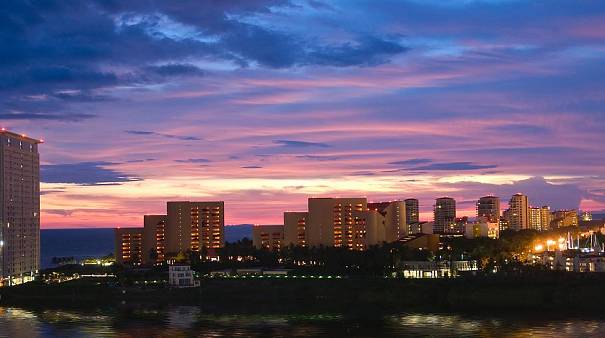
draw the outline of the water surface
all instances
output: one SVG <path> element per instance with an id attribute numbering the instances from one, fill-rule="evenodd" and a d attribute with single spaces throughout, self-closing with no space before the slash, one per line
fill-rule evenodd
<path id="1" fill-rule="evenodd" d="M 555 316 L 557 317 L 527 315 L 485 316 L 450 314 L 411 313 L 371 317 L 351 317 L 335 314 L 289 315 L 212 315 L 201 312 L 199 308 L 178 306 L 162 309 L 127 309 L 105 310 L 96 312 L 72 310 L 29 310 L 17 308 L 0 308 L 0 337 L 26 337 L 30 338 L 65 337 L 269 337 L 303 337 L 308 336 L 331 337 L 394 337 L 398 336 L 441 337 L 605 337 L 605 320 L 577 317 Z"/>

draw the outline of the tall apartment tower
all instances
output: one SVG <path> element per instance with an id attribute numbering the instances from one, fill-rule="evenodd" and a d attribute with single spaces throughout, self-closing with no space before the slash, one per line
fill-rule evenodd
<path id="1" fill-rule="evenodd" d="M 39 269 L 40 263 L 40 179 L 38 146 L 42 141 L 7 131 L 3 128 L 0 132 L 0 261 L 0 286 L 18 284 L 32 280 Z"/>
<path id="2" fill-rule="evenodd" d="M 530 221 L 529 216 L 529 204 L 528 197 L 519 193 L 512 196 L 509 203 L 509 211 L 508 215 L 509 219 L 509 229 L 516 231 L 527 229 L 529 228 Z"/>
<path id="3" fill-rule="evenodd" d="M 311 198 L 308 200 L 309 214 L 306 229 L 307 241 L 314 246 L 324 245 L 323 246 L 345 247 L 354 250 L 361 248 L 365 241 L 365 220 L 362 213 L 367 210 L 367 199 L 363 198 Z"/>
<path id="4" fill-rule="evenodd" d="M 418 199 L 410 198 L 404 200 L 405 206 L 406 218 L 406 222 L 408 225 L 414 223 L 418 223 L 419 221 L 419 203 Z"/>
<path id="5" fill-rule="evenodd" d="M 165 246 L 167 215 L 144 215 L 143 243 L 142 246 L 142 261 L 145 266 L 154 265 L 163 263 L 165 260 L 166 250 Z"/>
<path id="6" fill-rule="evenodd" d="M 140 266 L 143 262 L 144 257 L 143 242 L 144 232 L 143 228 L 116 228 L 114 232 L 115 236 L 115 256 L 117 264 L 127 264 L 135 266 Z"/>
<path id="7" fill-rule="evenodd" d="M 373 210 L 378 212 L 382 216 L 383 220 L 381 220 L 384 225 L 384 238 L 382 238 L 386 243 L 394 242 L 408 235 L 409 231 L 407 221 L 406 206 L 404 201 L 389 201 L 387 202 L 368 203 L 367 205 L 369 210 Z"/>
<path id="8" fill-rule="evenodd" d="M 485 196 L 480 198 L 477 203 L 477 218 L 483 218 L 490 222 L 498 222 L 500 218 L 500 201 L 499 197 L 493 196 Z"/>
<path id="9" fill-rule="evenodd" d="M 202 202 L 176 201 L 167 203 L 167 222 L 165 232 L 165 252 L 173 254 L 190 251 L 199 252 L 202 248 L 209 249 L 215 249 L 224 247 L 224 202 L 220 201 L 212 202 Z"/>
<path id="10" fill-rule="evenodd" d="M 434 233 L 445 233 L 450 232 L 454 230 L 456 225 L 456 203 L 454 199 L 449 197 L 444 197 L 436 199 L 434 209 Z"/>
<path id="11" fill-rule="evenodd" d="M 296 246 L 305 247 L 308 245 L 306 235 L 306 230 L 307 220 L 309 216 L 309 212 L 284 212 L 284 245 L 287 246 L 291 245 Z"/>

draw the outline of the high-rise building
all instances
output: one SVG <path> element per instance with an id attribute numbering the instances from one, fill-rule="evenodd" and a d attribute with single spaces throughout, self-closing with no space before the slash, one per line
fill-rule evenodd
<path id="1" fill-rule="evenodd" d="M 456 203 L 454 199 L 449 197 L 444 197 L 436 199 L 436 203 L 434 206 L 434 233 L 444 233 L 453 232 L 456 226 Z"/>
<path id="2" fill-rule="evenodd" d="M 540 216 L 541 230 L 544 231 L 550 230 L 550 226 L 551 220 L 552 219 L 551 214 L 550 207 L 548 206 L 542 206 L 540 209 Z"/>
<path id="3" fill-rule="evenodd" d="M 477 218 L 483 218 L 489 222 L 498 222 L 500 217 L 500 201 L 499 197 L 493 196 L 485 196 L 480 198 L 477 203 Z"/>
<path id="4" fill-rule="evenodd" d="M 540 231 L 542 230 L 542 226 L 541 219 L 542 221 L 541 214 L 541 208 L 537 207 L 530 207 L 529 210 L 529 218 L 530 220 L 529 225 L 529 229 Z"/>
<path id="5" fill-rule="evenodd" d="M 143 264 L 143 228 L 119 228 L 115 229 L 115 256 L 117 264 L 128 264 L 137 266 Z"/>
<path id="6" fill-rule="evenodd" d="M 175 254 L 188 251 L 199 252 L 202 248 L 209 249 L 216 249 L 224 247 L 224 202 L 220 201 L 212 202 L 202 202 L 176 201 L 167 203 L 167 221 L 165 233 L 166 243 L 165 247 L 166 253 Z"/>
<path id="7" fill-rule="evenodd" d="M 308 212 L 284 212 L 284 245 L 287 246 L 291 245 L 303 247 L 307 246 L 306 233 L 306 228 L 307 220 L 309 215 Z"/>
<path id="8" fill-rule="evenodd" d="M 168 258 L 176 256 L 180 253 L 199 252 L 203 249 L 216 249 L 224 247 L 224 202 L 220 201 L 212 202 L 199 202 L 178 201 L 167 203 L 167 215 L 144 215 L 144 228 L 133 228 L 136 230 L 116 229 L 116 259 L 117 263 L 151 265 L 164 263 Z M 141 232 L 140 249 L 140 262 L 132 258 L 125 260 L 121 256 L 135 257 L 131 254 L 127 255 L 121 255 L 122 244 L 128 241 L 138 233 L 129 233 L 129 231 Z M 134 247 L 140 243 L 129 242 L 128 247 Z"/>
<path id="9" fill-rule="evenodd" d="M 408 234 L 407 217 L 407 209 L 406 204 L 402 201 L 390 201 L 386 202 L 368 203 L 368 209 L 376 211 L 384 218 L 382 221 L 384 225 L 384 241 L 389 243 L 394 242 L 407 235 Z"/>
<path id="10" fill-rule="evenodd" d="M 405 222 L 405 205 L 402 201 L 367 203 L 367 198 L 309 198 L 308 203 L 308 212 L 284 212 L 284 245 L 311 246 L 329 246 L 346 248 L 350 250 L 365 250 L 368 246 L 381 244 L 385 242 L 393 242 L 407 234 L 408 228 Z"/>
<path id="11" fill-rule="evenodd" d="M 550 229 L 551 215 L 550 208 L 547 206 L 540 207 L 530 207 L 529 212 L 529 217 L 530 221 L 529 224 L 529 228 L 534 230 L 541 231 L 546 231 Z"/>
<path id="12" fill-rule="evenodd" d="M 412 198 L 407 198 L 409 199 L 405 199 L 405 208 L 406 222 L 408 225 L 414 223 L 419 223 L 419 203 L 418 199 Z"/>
<path id="13" fill-rule="evenodd" d="M 516 231 L 527 229 L 529 228 L 529 204 L 528 197 L 519 193 L 512 196 L 509 203 L 509 214 L 508 212 L 509 229 Z"/>
<path id="14" fill-rule="evenodd" d="M 40 266 L 40 179 L 38 146 L 42 141 L 7 131 L 3 127 L 0 131 L 0 241 L 0 286 L 17 284 L 33 280 Z"/>
<path id="15" fill-rule="evenodd" d="M 365 243 L 366 231 L 364 213 L 367 209 L 367 200 L 364 198 L 310 198 L 308 201 L 308 210 L 309 214 L 308 221 L 306 225 L 306 236 L 310 246 L 324 246 L 345 247 L 354 250 L 362 250 Z"/>
<path id="16" fill-rule="evenodd" d="M 271 251 L 278 251 L 282 248 L 284 239 L 284 225 L 254 225 L 252 231 L 253 229 L 253 245 L 258 249 L 265 249 Z"/>
<path id="17" fill-rule="evenodd" d="M 569 209 L 570 210 L 558 210 L 551 214 L 552 216 L 551 227 L 556 228 L 568 227 L 573 226 L 578 226 L 578 215 L 577 210 L 573 210 Z"/>
<path id="18" fill-rule="evenodd" d="M 505 231 L 509 229 L 509 220 L 510 210 L 508 209 L 504 211 L 502 217 L 500 217 L 499 222 L 499 228 L 500 232 Z"/>
<path id="19" fill-rule="evenodd" d="M 152 265 L 164 263 L 166 256 L 165 258 L 166 251 L 165 244 L 166 233 L 167 215 L 144 215 L 143 245 L 142 246 L 142 261 L 144 265 Z"/>

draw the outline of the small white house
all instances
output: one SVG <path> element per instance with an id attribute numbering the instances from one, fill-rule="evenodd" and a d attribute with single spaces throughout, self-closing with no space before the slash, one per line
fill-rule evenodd
<path id="1" fill-rule="evenodd" d="M 189 265 L 169 265 L 169 285 L 173 287 L 195 287 L 199 286 L 199 282 L 194 280 L 193 273 Z"/>

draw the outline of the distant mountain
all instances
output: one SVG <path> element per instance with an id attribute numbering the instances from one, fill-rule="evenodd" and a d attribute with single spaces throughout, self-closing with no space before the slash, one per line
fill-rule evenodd
<path id="1" fill-rule="evenodd" d="M 235 242 L 242 239 L 246 237 L 252 241 L 252 230 L 253 224 L 240 224 L 238 225 L 225 225 L 225 242 Z"/>
<path id="2" fill-rule="evenodd" d="M 592 214 L 593 220 L 605 220 L 605 213 L 598 213 L 596 214 Z"/>

